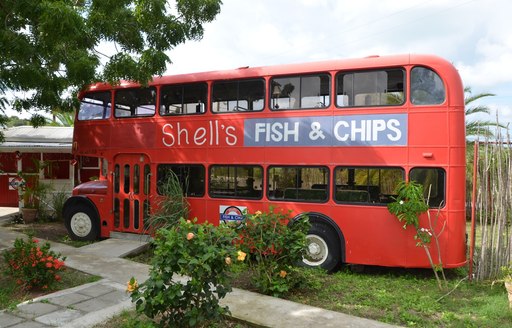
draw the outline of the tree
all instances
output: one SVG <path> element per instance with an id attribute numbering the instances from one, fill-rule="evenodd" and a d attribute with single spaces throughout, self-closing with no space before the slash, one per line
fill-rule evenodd
<path id="1" fill-rule="evenodd" d="M 76 113 L 72 112 L 53 111 L 52 114 L 52 118 L 46 118 L 46 125 L 55 126 L 59 126 L 70 127 L 74 126 L 74 118 L 75 114 Z"/>
<path id="2" fill-rule="evenodd" d="M 9 104 L 19 112 L 36 109 L 48 112 L 56 108 L 69 112 L 77 106 L 76 94 L 90 83 L 101 81 L 115 83 L 122 79 L 136 81 L 145 84 L 155 75 L 162 75 L 171 61 L 165 52 L 188 40 L 200 39 L 203 34 L 203 23 L 212 21 L 220 11 L 221 0 L 178 0 L 174 1 L 160 0 L 1 0 L 0 5 L 0 80 L 0 116 L 3 116 L 7 103 L 6 93 L 10 92 L 14 98 Z M 98 50 L 107 43 L 115 47 L 116 53 L 110 57 Z M 44 118 L 36 116 L 32 121 L 35 125 L 44 124 Z"/>
<path id="3" fill-rule="evenodd" d="M 490 108 L 485 105 L 473 105 L 474 102 L 485 97 L 496 96 L 492 93 L 481 93 L 474 95 L 472 95 L 471 87 L 465 87 L 464 91 L 465 95 L 465 105 L 466 127 L 466 136 L 486 136 L 493 133 L 487 128 L 499 126 L 494 122 L 487 120 L 478 119 L 468 120 L 469 116 L 480 113 L 490 114 Z"/>

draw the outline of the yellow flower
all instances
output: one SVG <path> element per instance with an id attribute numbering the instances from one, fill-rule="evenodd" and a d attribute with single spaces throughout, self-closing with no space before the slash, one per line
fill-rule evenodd
<path id="1" fill-rule="evenodd" d="M 285 278 L 287 276 L 287 272 L 283 270 L 281 270 L 279 274 L 281 276 L 279 277 Z"/>
<path id="2" fill-rule="evenodd" d="M 188 239 L 186 240 L 190 240 L 193 239 L 195 235 L 193 234 L 195 233 L 190 232 L 188 233 L 186 238 Z"/>
<path id="3" fill-rule="evenodd" d="M 255 212 L 255 215 L 258 216 L 262 214 L 262 212 L 258 210 L 258 211 Z"/>
<path id="4" fill-rule="evenodd" d="M 230 257 L 226 257 L 225 259 L 225 263 L 228 265 L 231 265 L 232 263 L 232 261 Z"/>
<path id="5" fill-rule="evenodd" d="M 240 250 L 239 250 L 237 254 L 238 254 L 237 259 L 239 261 L 244 261 L 246 257 L 247 254 L 244 252 Z"/>
<path id="6" fill-rule="evenodd" d="M 126 291 L 131 293 L 132 292 L 136 290 L 139 287 L 137 282 L 138 281 L 133 278 L 128 281 L 127 283 L 127 287 Z"/>

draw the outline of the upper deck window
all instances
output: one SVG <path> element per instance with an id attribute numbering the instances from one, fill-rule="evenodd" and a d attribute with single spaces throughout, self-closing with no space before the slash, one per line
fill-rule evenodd
<path id="1" fill-rule="evenodd" d="M 122 89 L 116 91 L 114 103 L 115 105 L 115 117 L 119 118 L 122 117 L 129 117 L 152 116 L 154 115 L 156 106 L 156 89 L 152 87 L 150 88 L 144 88 Z"/>
<path id="2" fill-rule="evenodd" d="M 394 106 L 403 104 L 405 99 L 404 95 L 405 75 L 403 69 L 390 69 L 386 70 L 371 71 L 355 72 L 341 72 L 336 77 L 337 98 L 335 103 L 339 107 L 352 107 L 375 106 Z"/>
<path id="3" fill-rule="evenodd" d="M 166 85 L 161 88 L 160 105 L 160 115 L 166 115 L 193 114 L 205 112 L 205 106 L 207 99 L 207 83 L 194 83 L 196 84 L 178 85 Z"/>
<path id="4" fill-rule="evenodd" d="M 264 79 L 253 79 L 249 80 L 221 81 L 214 82 L 212 89 L 212 111 L 216 113 L 219 112 L 232 112 L 261 111 L 264 107 L 265 83 Z"/>
<path id="5" fill-rule="evenodd" d="M 438 74 L 430 69 L 423 67 L 414 67 L 411 72 L 411 102 L 416 105 L 432 105 L 444 103 L 446 93 L 444 85 Z"/>
<path id="6" fill-rule="evenodd" d="M 271 99 L 271 109 L 275 110 L 294 109 L 327 108 L 330 104 L 330 78 L 328 74 L 320 74 L 318 75 L 297 76 L 287 77 L 273 78 L 270 85 Z"/>
<path id="7" fill-rule="evenodd" d="M 82 99 L 80 104 L 80 108 L 78 112 L 78 120 L 90 120 L 105 119 L 110 117 L 111 105 L 111 92 L 96 92 L 86 94 Z"/>

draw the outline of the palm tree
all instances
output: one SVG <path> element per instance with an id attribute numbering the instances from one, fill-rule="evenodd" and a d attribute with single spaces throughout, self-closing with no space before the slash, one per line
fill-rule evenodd
<path id="1" fill-rule="evenodd" d="M 481 113 L 490 114 L 490 108 L 485 105 L 473 105 L 473 101 L 474 102 L 485 97 L 496 96 L 492 93 L 481 93 L 474 95 L 472 95 L 471 87 L 465 87 L 464 91 L 465 95 L 465 105 L 466 127 L 466 137 L 472 136 L 474 137 L 483 136 L 481 137 L 490 136 L 494 135 L 489 128 L 498 126 L 502 128 L 502 126 L 493 121 L 479 119 L 469 120 L 469 116 L 474 114 Z"/>
<path id="2" fill-rule="evenodd" d="M 47 118 L 46 120 L 48 125 L 53 126 L 65 126 L 69 127 L 74 126 L 74 120 L 75 112 L 65 112 L 56 110 L 52 112 L 52 119 Z"/>

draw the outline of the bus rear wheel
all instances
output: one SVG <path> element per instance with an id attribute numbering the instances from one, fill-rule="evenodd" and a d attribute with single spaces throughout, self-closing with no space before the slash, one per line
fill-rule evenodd
<path id="1" fill-rule="evenodd" d="M 98 219 L 96 216 L 95 211 L 88 206 L 83 204 L 78 204 L 69 210 L 68 210 L 65 216 L 65 225 L 71 238 L 71 239 L 81 241 L 92 241 L 97 239 L 99 232 L 99 228 Z"/>
<path id="2" fill-rule="evenodd" d="M 309 267 L 320 267 L 329 272 L 335 271 L 341 265 L 341 253 L 339 239 L 331 227 L 327 224 L 320 222 L 314 222 L 311 227 L 306 237 L 307 243 L 307 248 L 306 253 L 303 258 L 303 263 Z"/>

